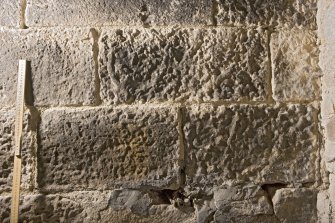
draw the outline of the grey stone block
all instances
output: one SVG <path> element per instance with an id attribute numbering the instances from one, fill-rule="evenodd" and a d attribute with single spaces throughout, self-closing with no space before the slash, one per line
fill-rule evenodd
<path id="1" fill-rule="evenodd" d="M 317 192 L 312 189 L 307 189 L 303 188 L 295 189 L 284 188 L 284 189 L 277 190 L 273 198 L 273 203 L 275 215 L 278 217 L 281 222 L 317 222 Z"/>

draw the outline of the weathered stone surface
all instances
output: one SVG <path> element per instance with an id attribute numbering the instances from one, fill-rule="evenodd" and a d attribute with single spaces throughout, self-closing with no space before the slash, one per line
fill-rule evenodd
<path id="1" fill-rule="evenodd" d="M 254 25 L 269 26 L 292 27 L 301 27 L 309 29 L 316 29 L 316 23 L 317 1 L 313 0 L 299 1 L 301 0 L 250 0 L 246 1 L 226 0 L 218 0 L 218 11 L 215 17 L 219 25 Z"/>
<path id="2" fill-rule="evenodd" d="M 318 65 L 319 59 L 319 51 L 317 45 L 317 38 L 314 32 L 293 29 L 295 30 L 283 31 L 272 34 L 271 45 L 270 43 L 272 59 L 273 81 L 273 88 L 274 98 L 279 101 L 313 100 L 320 99 L 320 80 L 321 72 Z"/>
<path id="3" fill-rule="evenodd" d="M 255 221 L 264 222 L 277 222 L 273 215 L 273 210 L 265 192 L 258 186 L 248 186 L 244 187 L 238 186 L 240 187 L 229 187 L 216 189 L 214 192 L 214 202 L 216 206 L 217 210 L 215 213 L 214 218 L 215 222 L 257 222 Z"/>
<path id="4" fill-rule="evenodd" d="M 269 64 L 266 43 L 266 32 L 253 30 L 246 30 L 234 28 L 216 29 L 183 29 L 170 28 L 166 29 L 110 29 L 102 32 L 100 40 L 100 67 L 99 71 L 101 80 L 101 98 L 107 103 L 161 101 L 185 101 L 250 100 L 262 100 L 266 99 L 267 80 L 269 73 Z"/>
<path id="5" fill-rule="evenodd" d="M 178 188 L 177 179 L 179 168 L 179 161 L 177 119 L 177 110 L 173 108 L 155 107 L 125 107 L 116 109 L 103 108 L 99 109 L 51 109 L 43 112 L 40 129 L 39 170 L 39 185 L 46 189 L 65 189 L 70 190 L 83 189 L 112 188 L 117 186 L 128 187 L 145 187 Z"/>
<path id="6" fill-rule="evenodd" d="M 84 0 L 86 1 L 74 0 L 70 1 L 64 0 L 52 1 L 54 0 L 28 0 L 27 7 L 27 26 L 80 26 L 119 25 L 198 25 L 211 24 L 211 0 L 195 0 L 191 1 L 185 0 L 168 0 L 164 1 L 150 0 L 134 0 L 112 1 L 104 0 L 92 1 Z"/>
<path id="7" fill-rule="evenodd" d="M 317 222 L 317 206 L 316 208 L 317 200 L 317 192 L 313 190 L 309 189 L 290 189 L 286 188 L 277 190 L 272 200 L 274 208 L 275 215 L 279 218 L 280 222 L 288 223 L 289 222 L 301 222 L 312 223 Z"/>
<path id="8" fill-rule="evenodd" d="M 105 209 L 108 205 L 108 192 L 88 192 L 78 192 L 66 194 L 44 195 L 40 194 L 36 195 L 29 195 L 23 196 L 21 200 L 19 222 L 92 222 L 99 222 L 99 212 Z M 4 223 L 9 221 L 11 196 L 2 196 L 0 199 L 0 221 Z"/>
<path id="9" fill-rule="evenodd" d="M 0 0 L 0 26 L 7 27 L 17 27 L 19 26 L 20 14 L 20 5 L 19 7 L 20 1 L 6 0 Z"/>
<path id="10" fill-rule="evenodd" d="M 187 157 L 186 164 L 187 184 L 196 187 L 216 185 L 222 185 L 224 182 L 234 184 L 247 181 L 256 183 L 312 182 L 316 180 L 316 166 L 318 153 L 317 132 L 317 122 L 314 118 L 316 111 L 312 106 L 294 105 L 269 107 L 265 106 L 257 106 L 242 105 L 238 106 L 219 107 L 205 106 L 191 106 L 184 112 L 185 118 L 184 131 Z"/>
<path id="11" fill-rule="evenodd" d="M 32 85 L 32 89 L 28 93 L 33 95 L 34 105 L 42 106 L 51 105 L 86 105 L 94 103 L 94 64 L 92 54 L 92 42 L 89 29 L 58 29 L 22 30 L 0 29 L 0 57 L 5 59 L 0 60 L 0 108 L 6 106 L 14 106 L 16 98 L 16 87 L 18 64 L 18 59 L 26 59 L 31 62 L 31 75 L 27 74 L 27 86 Z"/>
<path id="12" fill-rule="evenodd" d="M 169 204 L 161 204 L 153 202 L 153 203 L 149 208 L 149 214 L 144 216 L 133 212 L 133 210 L 126 208 L 115 209 L 110 203 L 109 192 L 87 191 L 85 192 L 76 192 L 65 194 L 43 195 L 25 195 L 21 201 L 20 212 L 20 222 L 85 222 L 83 223 L 100 222 L 106 223 L 113 222 L 133 222 L 144 223 L 159 222 L 168 223 L 175 222 L 194 223 L 194 214 L 181 211 Z M 0 221 L 4 223 L 9 222 L 10 208 L 10 204 L 11 198 L 8 196 L 0 196 Z M 147 193 L 138 192 L 136 197 L 131 197 L 132 203 L 141 205 L 141 201 L 146 194 Z"/>
<path id="13" fill-rule="evenodd" d="M 13 109 L 10 110 L 4 109 L 0 111 L 0 175 L 0 192 L 10 192 L 12 185 L 12 177 L 14 162 L 14 141 L 15 119 L 15 110 Z M 24 117 L 24 122 L 22 144 L 22 168 L 21 187 L 26 190 L 32 188 L 34 163 L 32 155 L 33 150 L 31 127 L 31 117 L 29 113 L 26 113 Z"/>

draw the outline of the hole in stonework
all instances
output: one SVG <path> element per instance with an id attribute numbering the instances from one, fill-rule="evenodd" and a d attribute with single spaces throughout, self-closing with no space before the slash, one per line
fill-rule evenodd
<path id="1" fill-rule="evenodd" d="M 271 201 L 276 191 L 277 190 L 283 188 L 284 188 L 288 185 L 287 184 L 279 183 L 274 183 L 272 184 L 264 184 L 260 187 L 267 193 L 268 196 Z"/>

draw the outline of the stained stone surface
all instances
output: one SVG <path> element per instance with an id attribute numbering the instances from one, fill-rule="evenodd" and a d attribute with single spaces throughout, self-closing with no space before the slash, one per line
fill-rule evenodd
<path id="1" fill-rule="evenodd" d="M 241 105 L 241 106 L 216 107 L 208 106 L 192 106 L 184 110 L 185 120 L 184 130 L 187 156 L 186 161 L 186 183 L 194 187 L 208 187 L 225 183 L 235 184 L 245 182 L 254 182 L 261 183 L 276 182 L 280 183 L 289 182 L 312 182 L 316 180 L 316 165 L 318 153 L 317 145 L 317 126 L 314 117 L 316 111 L 313 107 L 300 105 L 278 106 L 273 107 Z"/>
<path id="2" fill-rule="evenodd" d="M 267 26 L 290 27 L 297 27 L 309 29 L 316 29 L 317 0 L 306 0 L 302 1 L 298 0 L 250 0 L 246 1 L 240 0 L 218 0 L 217 12 L 214 17 L 219 25 L 256 25 Z"/>
<path id="3" fill-rule="evenodd" d="M 266 82 L 269 74 L 269 64 L 266 43 L 266 32 L 259 30 L 246 30 L 234 28 L 214 29 L 188 29 L 166 28 L 162 29 L 104 29 L 100 37 L 99 64 L 99 72 L 101 80 L 101 96 L 104 102 L 109 104 L 120 103 L 170 101 L 210 101 L 225 100 L 229 101 L 252 100 L 264 100 L 267 95 L 266 90 L 270 83 Z"/>
<path id="4" fill-rule="evenodd" d="M 162 108 L 158 107 L 150 108 L 133 107 L 132 108 L 125 107 L 117 109 L 51 109 L 43 112 L 40 129 L 39 170 L 39 175 L 38 179 L 40 187 L 51 190 L 61 188 L 67 190 L 112 188 L 116 186 L 149 188 L 153 187 L 170 188 L 178 187 L 177 180 L 179 168 L 179 161 L 177 119 L 177 110 L 173 108 Z"/>
<path id="5" fill-rule="evenodd" d="M 92 54 L 92 39 L 90 39 L 90 29 L 52 29 L 28 30 L 0 29 L 0 57 L 5 59 L 0 60 L 0 107 L 13 107 L 16 99 L 16 88 L 18 64 L 18 59 L 25 59 L 30 61 L 27 77 L 26 86 L 31 88 L 27 93 L 32 96 L 32 103 L 37 106 L 78 105 L 88 105 L 94 103 L 94 64 Z"/>
<path id="6" fill-rule="evenodd" d="M 317 222 L 316 203 L 317 205 L 317 194 L 314 190 L 308 189 L 291 189 L 286 188 L 277 190 L 272 200 L 273 201 L 274 211 L 276 215 L 281 222 L 304 222 L 309 223 Z"/>
<path id="7" fill-rule="evenodd" d="M 2 109 L 0 112 L 0 177 L 0 192 L 10 192 L 12 184 L 12 176 L 14 164 L 14 145 L 15 113 L 15 109 Z M 27 111 L 24 116 L 24 122 L 22 144 L 22 169 L 21 186 L 22 190 L 32 189 L 34 163 L 33 158 L 31 154 L 33 150 L 31 127 L 31 116 Z"/>
<path id="8" fill-rule="evenodd" d="M 168 0 L 164 1 L 150 0 L 133 0 L 111 1 L 105 0 L 91 1 L 87 0 L 83 1 L 77 0 L 70 1 L 64 0 L 55 1 L 49 0 L 28 0 L 27 5 L 27 26 L 75 26 L 118 25 L 200 25 L 211 24 L 211 0 L 195 0 L 191 1 L 185 0 Z"/>
<path id="9" fill-rule="evenodd" d="M 320 98 L 320 80 L 321 72 L 318 65 L 319 61 L 319 50 L 317 46 L 317 37 L 314 32 L 294 29 L 295 30 L 282 31 L 272 34 L 271 45 L 270 43 L 272 59 L 273 81 L 273 88 L 274 98 L 279 101 L 316 100 Z"/>
<path id="10" fill-rule="evenodd" d="M 19 26 L 20 14 L 20 5 L 19 7 L 20 1 L 6 0 L 0 0 L 0 27 L 17 27 Z"/>

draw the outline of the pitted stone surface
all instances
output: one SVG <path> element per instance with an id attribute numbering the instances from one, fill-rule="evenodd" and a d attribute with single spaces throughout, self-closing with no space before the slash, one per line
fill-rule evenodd
<path id="1" fill-rule="evenodd" d="M 10 192 L 12 185 L 12 176 L 14 164 L 14 145 L 15 115 L 15 109 L 6 110 L 4 109 L 0 111 L 0 175 L 0 192 Z M 31 154 L 33 152 L 31 134 L 31 117 L 29 113 L 25 113 L 24 118 L 24 122 L 22 144 L 22 168 L 21 187 L 26 190 L 32 188 L 33 174 L 34 164 L 33 158 Z"/>
<path id="2" fill-rule="evenodd" d="M 266 89 L 269 84 L 267 80 L 269 73 L 269 64 L 266 43 L 266 32 L 253 30 L 246 30 L 234 28 L 216 29 L 172 29 L 116 29 L 103 31 L 100 40 L 100 60 L 101 96 L 105 103 L 140 102 L 175 101 L 209 101 L 226 100 L 230 101 L 249 100 L 264 100 L 267 94 Z"/>
<path id="3" fill-rule="evenodd" d="M 92 54 L 92 42 L 89 29 L 56 29 L 26 30 L 2 29 L 0 32 L 0 55 L 2 59 L 0 63 L 0 107 L 13 107 L 16 99 L 16 87 L 18 64 L 18 59 L 25 59 L 30 61 L 27 78 L 27 86 L 32 84 L 32 88 L 28 93 L 33 95 L 34 105 L 40 106 L 55 105 L 86 105 L 94 103 L 94 64 Z"/>
<path id="4" fill-rule="evenodd" d="M 27 26 L 77 26 L 122 25 L 200 25 L 211 24 L 211 0 L 195 0 L 191 1 L 185 0 L 167 0 L 163 1 L 151 0 L 129 0 L 115 1 L 103 0 L 93 1 L 71 0 L 73 1 L 61 0 L 56 1 L 50 0 L 28 0 L 27 7 Z"/>
<path id="5" fill-rule="evenodd" d="M 243 25 L 280 26 L 278 27 L 297 27 L 311 29 L 316 29 L 316 24 L 317 0 L 306 0 L 302 1 L 298 0 L 250 0 L 246 1 L 238 0 L 218 0 L 218 4 L 217 13 L 215 17 L 219 25 L 234 25 L 238 26 Z"/>
<path id="6" fill-rule="evenodd" d="M 273 80 L 273 88 L 274 98 L 279 101 L 319 100 L 320 98 L 320 80 L 321 72 L 318 65 L 319 61 L 319 50 L 317 46 L 317 38 L 314 32 L 294 29 L 295 30 L 282 31 L 272 34 L 271 43 L 270 45 L 272 58 Z"/>
<path id="7" fill-rule="evenodd" d="M 169 223 L 174 222 L 193 223 L 195 219 L 193 213 L 181 211 L 169 204 L 159 204 L 159 202 L 153 202 L 149 209 L 149 214 L 144 216 L 131 209 L 125 209 L 119 210 L 110 205 L 110 192 L 106 191 L 102 192 L 94 191 L 84 191 L 80 192 L 76 192 L 61 194 L 44 195 L 40 194 L 22 196 L 22 202 L 20 206 L 20 222 L 82 222 L 86 223 L 97 222 L 107 223 L 114 222 L 132 222 L 147 223 L 156 222 Z M 0 196 L 0 221 L 3 223 L 9 223 L 9 219 L 11 196 Z M 135 199 L 133 196 L 131 202 L 140 206 L 146 194 L 138 191 L 138 195 Z M 131 193 L 136 195 L 136 190 Z"/>
<path id="8" fill-rule="evenodd" d="M 6 0 L 0 0 L 0 27 L 17 27 L 19 26 L 20 14 L 20 1 Z"/>
<path id="9" fill-rule="evenodd" d="M 173 108 L 162 108 L 158 107 L 148 108 L 135 107 L 131 108 L 126 107 L 117 109 L 73 109 L 69 110 L 57 109 L 51 109 L 43 112 L 40 130 L 40 143 L 39 156 L 40 160 L 38 185 L 46 189 L 53 189 L 62 188 L 66 190 L 108 188 L 119 186 L 132 188 L 137 187 L 148 188 L 152 187 L 171 188 L 178 187 L 177 182 L 179 167 L 179 161 L 177 119 L 177 110 Z"/>
<path id="10" fill-rule="evenodd" d="M 184 130 L 187 154 L 186 165 L 187 184 L 197 187 L 220 185 L 225 182 L 233 184 L 244 182 L 255 182 L 259 183 L 274 182 L 310 182 L 315 180 L 317 156 L 318 152 L 317 145 L 317 126 L 314 117 L 316 111 L 312 106 L 292 105 L 280 107 L 256 106 L 241 105 L 241 106 L 218 107 L 206 106 L 193 106 L 186 109 Z"/>
<path id="11" fill-rule="evenodd" d="M 281 222 L 303 222 L 310 223 L 317 222 L 317 218 L 316 214 L 317 208 L 316 209 L 317 201 L 317 191 L 310 189 L 293 189 L 286 188 L 277 190 L 272 200 L 273 201 L 274 211 L 276 215 Z"/>
<path id="12" fill-rule="evenodd" d="M 99 212 L 105 209 L 108 205 L 108 197 L 109 192 L 96 192 L 88 191 L 86 192 L 79 192 L 64 194 L 45 195 L 39 194 L 22 196 L 22 201 L 20 208 L 19 222 L 92 222 L 99 222 Z M 9 222 L 9 219 L 11 196 L 0 196 L 0 221 L 4 223 Z"/>

